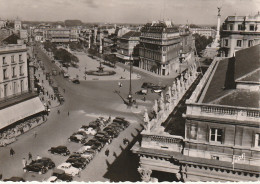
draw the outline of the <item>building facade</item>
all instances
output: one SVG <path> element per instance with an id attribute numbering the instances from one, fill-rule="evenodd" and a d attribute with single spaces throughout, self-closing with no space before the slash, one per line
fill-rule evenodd
<path id="1" fill-rule="evenodd" d="M 20 122 L 24 122 L 25 119 L 28 119 L 33 116 L 38 116 L 45 111 L 45 107 L 40 100 L 37 93 L 34 92 L 34 72 L 32 67 L 29 67 L 27 59 L 27 50 L 26 45 L 12 44 L 0 46 L 0 120 L 1 118 L 0 127 L 0 132 L 4 131 L 8 129 L 8 127 L 12 127 Z"/>
<path id="2" fill-rule="evenodd" d="M 216 34 L 216 30 L 209 28 L 190 28 L 190 30 L 192 33 L 193 34 L 198 34 L 202 36 L 206 36 L 204 37 L 208 38 L 210 37 L 215 38 Z"/>
<path id="3" fill-rule="evenodd" d="M 7 45 L 9 46 L 4 46 L 0 47 L 1 66 L 0 79 L 0 99 L 2 99 L 21 94 L 22 93 L 28 92 L 28 88 L 27 55 L 27 50 L 25 45 Z"/>
<path id="4" fill-rule="evenodd" d="M 150 182 L 154 171 L 171 173 L 176 177 L 176 181 L 260 181 L 260 130 L 259 126 L 260 116 L 260 106 L 259 102 L 260 96 L 260 81 L 259 77 L 260 71 L 260 44 L 253 47 L 238 51 L 235 58 L 217 59 L 214 60 L 186 102 L 187 109 L 183 114 L 184 122 L 180 119 L 169 125 L 156 132 L 146 131 L 142 132 L 142 142 L 140 146 L 136 146 L 133 151 L 140 156 L 140 168 L 138 169 L 143 179 Z M 167 119 L 177 119 L 174 116 Z M 163 124 L 166 122 L 172 122 L 166 120 Z"/>
<path id="5" fill-rule="evenodd" d="M 60 43 L 65 43 L 78 41 L 79 36 L 79 32 L 77 29 L 59 28 L 51 29 L 53 28 L 45 30 L 43 35 L 46 36 L 44 40 L 50 40 L 51 42 Z"/>
<path id="6" fill-rule="evenodd" d="M 221 55 L 226 57 L 230 57 L 234 56 L 236 51 L 253 46 L 259 44 L 260 44 L 260 14 L 258 13 L 257 15 L 253 16 L 228 16 L 224 22 L 222 27 L 221 36 Z"/>
<path id="7" fill-rule="evenodd" d="M 139 58 L 138 55 L 136 46 L 139 44 L 140 40 L 141 32 L 129 31 L 129 32 L 123 35 L 122 37 L 118 38 L 118 40 L 117 47 L 118 45 L 117 53 L 116 55 L 120 62 L 127 63 L 131 61 L 131 60 L 136 61 L 138 62 Z"/>

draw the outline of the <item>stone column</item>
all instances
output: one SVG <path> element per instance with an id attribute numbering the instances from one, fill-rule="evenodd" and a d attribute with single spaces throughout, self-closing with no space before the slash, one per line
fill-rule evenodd
<path id="1" fill-rule="evenodd" d="M 139 174 L 140 173 L 142 181 L 147 182 L 151 181 L 151 177 L 152 171 L 151 169 L 148 169 L 140 167 L 138 169 Z"/>

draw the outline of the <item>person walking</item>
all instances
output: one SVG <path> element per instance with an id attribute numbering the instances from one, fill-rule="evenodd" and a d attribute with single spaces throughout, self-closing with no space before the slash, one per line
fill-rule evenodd
<path id="1" fill-rule="evenodd" d="M 27 162 L 25 158 L 24 159 L 23 157 L 22 162 L 24 168 L 27 164 Z"/>
<path id="2" fill-rule="evenodd" d="M 10 152 L 10 156 L 12 156 L 12 158 L 15 153 L 13 149 L 11 147 Z"/>
<path id="3" fill-rule="evenodd" d="M 68 117 L 69 115 L 69 110 L 68 112 Z"/>
<path id="4" fill-rule="evenodd" d="M 108 158 L 109 155 L 109 149 L 106 149 L 105 154 Z"/>
<path id="5" fill-rule="evenodd" d="M 36 138 L 37 134 L 36 130 L 35 132 L 34 130 L 34 138 Z"/>
<path id="6" fill-rule="evenodd" d="M 60 114 L 60 110 L 58 110 L 57 113 Z"/>
<path id="7" fill-rule="evenodd" d="M 32 155 L 29 151 L 28 156 L 28 160 L 32 160 Z"/>

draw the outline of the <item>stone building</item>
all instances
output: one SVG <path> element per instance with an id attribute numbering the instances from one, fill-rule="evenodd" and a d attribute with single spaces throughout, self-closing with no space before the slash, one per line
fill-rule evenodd
<path id="1" fill-rule="evenodd" d="M 39 98 L 37 93 L 34 93 L 32 82 L 30 79 L 34 78 L 34 74 L 32 70 L 29 70 L 29 66 L 27 62 L 27 50 L 26 45 L 13 44 L 9 44 L 0 46 L 0 120 L 1 118 L 0 126 L 0 130 L 9 126 L 19 121 L 27 118 L 36 114 L 43 112 L 45 108 Z"/>
<path id="2" fill-rule="evenodd" d="M 235 53 L 236 51 L 253 46 L 259 44 L 260 44 L 260 14 L 258 13 L 257 15 L 253 16 L 228 16 L 224 22 L 222 27 L 221 36 L 221 55 L 224 57 L 231 57 L 236 54 Z"/>
<path id="3" fill-rule="evenodd" d="M 159 22 L 154 21 L 153 23 L 148 23 L 141 28 L 140 46 L 139 51 L 140 58 L 139 67 L 146 70 L 153 72 L 159 75 L 164 75 L 162 76 L 169 75 L 173 72 L 177 72 L 179 70 L 180 58 L 182 53 L 183 39 L 188 40 L 186 34 L 188 34 L 190 38 L 192 38 L 189 30 L 184 29 L 181 34 L 178 27 L 174 26 L 171 21 L 157 21 Z M 193 43 L 192 41 L 186 44 L 192 45 Z"/>
<path id="4" fill-rule="evenodd" d="M 260 130 L 259 126 L 260 116 L 260 106 L 259 102 L 260 96 L 260 82 L 259 78 L 260 64 L 260 44 L 237 52 L 235 58 L 217 59 L 214 60 L 186 102 L 186 109 L 183 114 L 184 120 L 176 117 L 174 108 L 172 114 L 163 122 L 157 121 L 148 127 L 156 127 L 154 128 L 146 128 L 142 133 L 142 139 L 141 146 L 137 145 L 132 149 L 134 153 L 138 154 L 140 158 L 140 166 L 139 171 L 145 181 L 152 181 L 151 177 L 156 177 L 152 173 L 161 172 L 170 173 L 176 177 L 176 181 L 259 181 L 260 159 Z M 174 96 L 180 96 L 178 90 L 174 94 Z M 162 123 L 165 127 L 160 126 Z"/>
<path id="5" fill-rule="evenodd" d="M 119 38 L 118 39 L 118 45 L 117 43 L 118 48 L 117 53 L 116 55 L 119 60 L 120 61 L 124 63 L 129 63 L 130 60 L 133 60 L 137 65 L 138 66 L 139 57 L 138 53 L 137 48 L 136 46 L 139 44 L 141 32 L 131 31 L 129 31 L 121 37 Z"/>

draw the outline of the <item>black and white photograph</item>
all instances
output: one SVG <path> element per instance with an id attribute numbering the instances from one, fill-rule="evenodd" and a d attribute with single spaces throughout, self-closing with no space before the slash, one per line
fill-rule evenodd
<path id="1" fill-rule="evenodd" d="M 0 183 L 11 182 L 148 182 L 155 183 L 162 182 L 260 182 L 260 0 L 0 0 Z"/>

